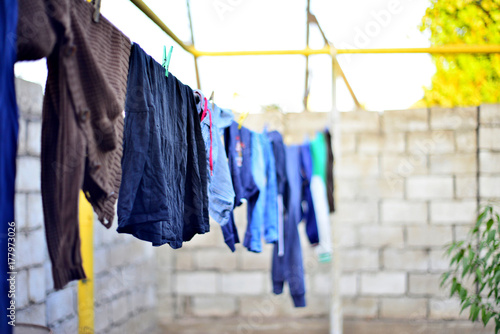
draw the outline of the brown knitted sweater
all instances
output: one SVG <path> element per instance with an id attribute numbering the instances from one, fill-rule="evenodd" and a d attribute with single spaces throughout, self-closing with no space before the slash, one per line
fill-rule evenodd
<path id="1" fill-rule="evenodd" d="M 71 280 L 85 278 L 80 252 L 78 217 L 79 190 L 83 189 L 101 222 L 109 228 L 114 217 L 114 208 L 121 179 L 121 165 L 123 129 L 123 112 L 126 92 L 129 57 L 131 44 L 128 38 L 102 16 L 99 23 L 92 22 L 93 6 L 82 0 L 19 0 L 18 47 L 18 60 L 27 60 L 47 57 L 48 74 L 43 109 L 41 167 L 41 184 L 47 243 L 51 260 L 55 288 L 60 289 Z"/>

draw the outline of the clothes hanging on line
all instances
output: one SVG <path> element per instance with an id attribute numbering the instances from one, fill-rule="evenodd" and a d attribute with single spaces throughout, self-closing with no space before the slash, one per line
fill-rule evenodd
<path id="1" fill-rule="evenodd" d="M 278 215 L 276 198 L 278 194 L 276 179 L 276 170 L 274 156 L 270 142 L 265 130 L 264 133 L 260 133 L 252 132 L 251 141 L 251 168 L 253 177 L 256 184 L 259 189 L 259 195 L 248 201 L 248 210 L 252 210 L 251 219 L 248 224 L 244 239 L 243 244 L 247 249 L 253 252 L 262 252 L 262 233 L 266 243 L 275 243 L 278 239 Z"/>
<path id="2" fill-rule="evenodd" d="M 253 177 L 251 167 L 251 139 L 252 135 L 250 130 L 244 127 L 240 129 L 238 123 L 233 121 L 229 127 L 225 131 L 224 137 L 225 139 L 225 146 L 235 194 L 234 205 L 236 207 L 240 206 L 243 202 L 255 201 L 259 194 L 259 189 Z M 235 250 L 235 244 L 239 242 L 238 232 L 234 220 L 234 213 L 231 211 L 229 224 L 222 228 L 224 236 L 225 242 L 234 253 Z M 247 222 L 251 221 L 252 214 L 252 210 L 247 210 Z"/>
<path id="3" fill-rule="evenodd" d="M 11 305 L 9 295 L 9 273 L 16 270 L 9 267 L 9 232 L 16 231 L 15 226 L 11 226 L 14 221 L 14 208 L 16 165 L 16 157 L 19 125 L 18 120 L 18 113 L 15 90 L 14 75 L 14 65 L 16 58 L 16 31 L 18 16 L 18 4 L 16 0 L 5 0 L 0 5 L 0 51 L 0 97 L 0 132 L 2 136 L 0 143 L 0 260 L 0 316 L 2 320 L 0 324 L 0 333 L 11 334 L 13 326 L 7 324 L 13 319 L 9 318 Z"/>
<path id="4" fill-rule="evenodd" d="M 329 262 L 331 259 L 332 246 L 331 245 L 331 235 L 329 210 L 326 187 L 327 173 L 327 144 L 323 133 L 318 132 L 315 138 L 310 143 L 312 159 L 313 159 L 313 171 L 311 181 L 311 192 L 313 200 L 316 219 L 318 229 L 319 243 L 315 249 L 320 262 Z"/>
<path id="5" fill-rule="evenodd" d="M 279 240 L 274 246 L 272 265 L 272 272 L 273 292 L 280 295 L 283 291 L 284 283 L 287 282 L 295 307 L 302 307 L 306 306 L 305 294 L 304 273 L 301 247 L 298 229 L 298 225 L 302 219 L 302 209 L 301 204 L 303 200 L 303 176 L 299 162 L 301 159 L 301 147 L 296 145 L 286 147 L 286 161 L 287 191 L 288 195 L 285 202 L 284 229 L 284 238 Z M 280 249 L 285 250 L 281 256 Z"/>
<path id="6" fill-rule="evenodd" d="M 332 144 L 332 137 L 330 132 L 327 128 L 324 133 L 327 146 L 327 156 L 328 154 L 327 163 L 327 178 L 326 183 L 327 189 L 327 193 L 330 213 L 335 213 L 334 188 L 334 158 Z"/>
<path id="7" fill-rule="evenodd" d="M 130 40 L 104 17 L 97 25 L 90 20 L 95 9 L 91 4 L 78 0 L 20 0 L 19 6 L 18 43 L 18 60 L 32 60 L 47 56 L 48 74 L 43 107 L 41 156 L 42 196 L 48 249 L 51 260 L 55 289 L 61 289 L 68 281 L 85 278 L 80 251 L 78 216 L 79 193 L 82 188 L 100 220 L 109 229 L 114 216 L 114 205 L 116 201 L 121 178 L 121 167 L 123 122 L 122 111 L 124 106 L 130 48 Z M 35 30 L 33 22 L 37 23 Z"/>
<path id="8" fill-rule="evenodd" d="M 302 200 L 301 204 L 302 210 L 302 218 L 305 222 L 306 228 L 306 233 L 310 244 L 314 246 L 319 243 L 319 237 L 315 209 L 310 185 L 312 177 L 313 165 L 309 142 L 307 141 L 300 146 L 299 164 L 302 177 Z"/>
<path id="9" fill-rule="evenodd" d="M 118 232 L 131 234 L 140 239 L 151 242 L 155 247 L 167 243 L 173 248 L 181 248 L 183 241 L 189 241 L 195 234 L 202 234 L 209 231 L 208 205 L 208 186 L 205 148 L 193 93 L 190 87 L 183 84 L 173 75 L 165 76 L 165 69 L 150 56 L 146 54 L 138 44 L 133 44 L 130 59 L 125 117 L 124 151 L 122 163 L 123 176 L 118 204 Z"/>
<path id="10" fill-rule="evenodd" d="M 223 144 L 221 139 L 224 129 L 228 127 L 233 120 L 233 114 L 231 110 L 219 108 L 217 105 L 210 103 L 200 90 L 193 91 L 200 97 L 200 101 L 197 105 L 198 114 L 201 114 L 201 129 L 205 145 L 208 167 L 207 171 L 209 187 L 209 214 L 220 226 L 224 226 L 230 222 L 230 214 L 234 206 L 234 198 L 235 196 L 228 164 Z"/>

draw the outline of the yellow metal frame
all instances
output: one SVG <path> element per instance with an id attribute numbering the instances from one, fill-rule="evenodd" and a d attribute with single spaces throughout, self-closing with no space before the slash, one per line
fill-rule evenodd
<path id="1" fill-rule="evenodd" d="M 93 244 L 93 213 L 91 205 L 87 200 L 83 192 L 80 192 L 79 205 L 80 238 L 81 240 L 81 251 L 84 270 L 87 278 L 83 280 L 78 281 L 78 309 L 79 321 L 78 330 L 79 334 L 83 334 L 94 333 L 94 272 L 93 267 L 94 263 Z"/>

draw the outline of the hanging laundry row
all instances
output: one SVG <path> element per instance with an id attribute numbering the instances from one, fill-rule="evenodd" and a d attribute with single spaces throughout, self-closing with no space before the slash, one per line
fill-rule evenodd
<path id="1" fill-rule="evenodd" d="M 117 202 L 118 232 L 130 234 L 155 246 L 169 244 L 174 250 L 197 235 L 210 231 L 209 216 L 220 224 L 225 242 L 233 252 L 240 241 L 233 214 L 234 208 L 247 201 L 247 226 L 242 243 L 250 252 L 262 252 L 263 242 L 274 244 L 272 276 L 274 293 L 282 293 L 284 282 L 288 282 L 295 306 L 305 306 L 304 274 L 298 224 L 304 219 L 308 240 L 316 248 L 320 261 L 329 261 L 331 256 L 329 213 L 333 211 L 333 156 L 330 132 L 318 133 L 315 139 L 302 145 L 285 146 L 281 134 L 276 131 L 257 133 L 235 122 L 232 110 L 220 108 L 200 92 L 185 85 L 150 56 L 102 16 L 97 24 L 91 20 L 95 7 L 81 0 L 19 0 L 19 19 L 17 29 L 17 60 L 32 60 L 47 57 L 48 75 L 43 108 L 41 167 L 42 196 L 47 243 L 51 260 L 55 289 L 60 289 L 72 280 L 85 278 L 80 251 L 78 223 L 78 195 L 82 188 L 103 226 L 111 227 Z"/>

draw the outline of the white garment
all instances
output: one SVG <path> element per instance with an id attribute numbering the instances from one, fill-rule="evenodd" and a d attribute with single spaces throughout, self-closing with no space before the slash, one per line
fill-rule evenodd
<path id="1" fill-rule="evenodd" d="M 331 259 L 332 250 L 330 221 L 329 210 L 329 206 L 327 196 L 326 187 L 322 178 L 317 175 L 313 175 L 311 181 L 310 185 L 315 213 L 318 230 L 319 242 L 318 246 L 315 249 L 321 263 L 322 262 L 329 262 Z"/>

